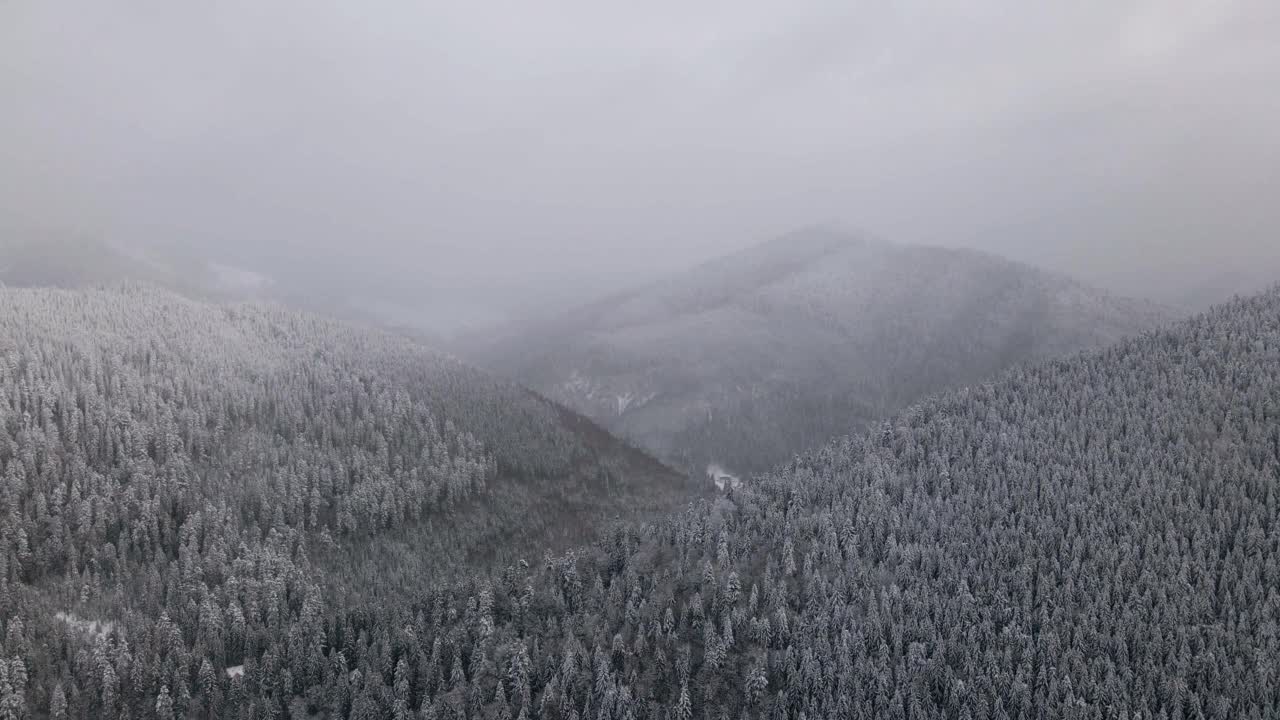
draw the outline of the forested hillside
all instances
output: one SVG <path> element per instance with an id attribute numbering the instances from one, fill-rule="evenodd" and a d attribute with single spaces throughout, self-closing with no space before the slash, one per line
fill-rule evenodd
<path id="1" fill-rule="evenodd" d="M 98 360 L 55 361 L 86 340 L 63 325 L 66 341 L 37 345 L 6 367 L 5 517 L 1 705 L 10 713 L 80 717 L 631 718 L 1267 718 L 1280 708 L 1280 471 L 1280 290 L 1092 354 L 1013 371 L 998 383 L 957 391 L 908 410 L 867 434 L 836 441 L 754 483 L 650 526 L 617 529 L 588 549 L 402 597 L 340 603 L 318 588 L 301 525 L 338 535 L 373 533 L 402 506 L 387 501 L 385 517 L 355 499 L 359 492 L 335 482 L 335 516 L 306 519 L 312 506 L 288 491 L 290 481 L 260 478 L 271 501 L 256 506 L 250 488 L 230 480 L 156 471 L 174 449 L 193 458 L 247 454 L 193 439 L 208 433 L 234 434 L 250 406 L 289 438 L 281 395 L 219 391 L 222 413 L 174 415 L 175 435 L 132 431 L 130 417 L 165 408 L 164 398 L 209 398 L 208 382 L 179 382 L 144 395 L 124 369 L 162 362 L 166 347 L 122 339 Z M 476 493 L 486 453 L 444 434 L 453 473 L 436 490 Z M 89 376 L 122 412 L 39 388 L 82 387 Z M 351 413 L 345 436 L 369 440 L 365 405 L 337 402 L 316 407 Z M 228 486 L 227 502 L 186 509 L 182 497 L 215 480 Z M 290 331 L 267 314 L 247 324 L 288 347 Z M 261 358 L 224 362 L 268 369 L 280 358 L 264 344 Z M 390 468 L 410 442 L 393 434 L 384 445 Z M 51 297 L 93 315 L 99 298 Z M 222 323 L 221 345 L 243 342 Z M 52 318 L 41 295 L 28 308 Z M 199 347 L 214 359 L 229 355 L 212 345 Z M 81 446 L 85 457 L 48 451 Z M 139 328 L 158 322 L 142 311 Z"/>
<path id="2" fill-rule="evenodd" d="M 57 665 L 107 641 L 114 627 L 147 665 L 94 672 L 96 697 L 81 696 L 78 684 L 63 688 L 77 716 L 149 715 L 130 696 L 158 681 L 156 673 L 196 671 L 203 656 L 222 670 L 256 654 L 257 644 L 298 614 L 341 603 L 407 602 L 423 587 L 461 571 L 470 573 L 589 540 L 619 517 L 631 520 L 682 506 L 701 489 L 574 414 L 513 385 L 493 379 L 401 338 L 264 306 L 215 306 L 140 286 L 96 291 L 0 290 L 0 606 L 5 632 L 0 708 L 24 705 L 43 712 L 61 675 L 82 670 Z M 188 642 L 205 649 L 183 651 L 197 665 L 186 667 L 168 651 Z M 177 629 L 179 636 L 157 636 L 145 650 L 144 637 Z M 197 623 L 201 637 L 184 636 Z"/>
<path id="3" fill-rule="evenodd" d="M 1051 358 L 1112 342 L 1158 323 L 1164 313 L 1144 304 L 1112 298 L 1059 276 L 978 252 L 888 244 L 833 230 L 815 229 L 794 233 L 701 266 L 666 281 L 593 304 L 550 323 L 535 325 L 473 354 L 478 361 L 584 413 L 678 465 L 699 471 L 714 462 L 738 473 L 763 471 L 835 436 L 851 433 L 937 391 L 985 380 L 1017 362 Z"/>

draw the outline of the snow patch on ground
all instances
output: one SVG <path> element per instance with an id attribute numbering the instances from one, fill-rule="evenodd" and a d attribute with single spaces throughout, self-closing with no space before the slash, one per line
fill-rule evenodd
<path id="1" fill-rule="evenodd" d="M 735 488 L 741 485 L 743 481 L 737 476 L 729 472 L 722 466 L 717 463 L 712 463 L 707 466 L 706 472 L 718 489 L 723 490 L 727 488 Z"/>
<path id="2" fill-rule="evenodd" d="M 638 408 L 643 406 L 656 397 L 656 393 L 638 394 L 631 392 L 627 392 L 616 396 L 616 413 L 620 416 L 633 407 Z"/>
<path id="3" fill-rule="evenodd" d="M 232 678 L 243 677 L 245 670 L 245 665 L 228 666 L 225 671 L 228 678 Z"/>
<path id="4" fill-rule="evenodd" d="M 578 369 L 573 369 L 570 373 L 569 378 L 564 382 L 563 387 L 570 393 L 582 396 L 588 399 L 593 398 L 594 390 L 591 380 L 580 373 Z"/>
<path id="5" fill-rule="evenodd" d="M 623 390 L 605 383 L 598 382 L 577 369 L 573 369 L 566 380 L 561 383 L 560 388 L 563 393 L 569 396 L 594 403 L 598 412 L 606 412 L 620 417 L 630 410 L 640 408 L 647 404 L 658 395 L 653 392 L 643 392 L 633 389 Z"/>
<path id="6" fill-rule="evenodd" d="M 634 399 L 634 395 L 629 392 L 616 396 L 616 414 L 620 416 L 628 409 Z"/>
<path id="7" fill-rule="evenodd" d="M 58 611 L 54 617 L 63 622 L 73 629 L 97 637 L 109 635 L 115 629 L 115 623 L 111 621 L 88 620 L 80 618 L 72 613 Z"/>

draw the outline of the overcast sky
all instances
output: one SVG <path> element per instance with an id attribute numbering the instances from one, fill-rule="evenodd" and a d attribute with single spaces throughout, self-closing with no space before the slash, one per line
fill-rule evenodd
<path id="1" fill-rule="evenodd" d="M 643 2 L 299 0 L 135 1 L 0 0 L 0 222 L 8 230 L 226 245 L 237 254 L 347 270 L 396 283 L 566 285 L 620 282 L 671 269 L 813 222 L 841 222 L 898 241 L 968 245 L 1011 255 L 1115 286 L 1136 278 L 1188 278 L 1280 257 L 1280 3 L 1275 0 L 987 0 Z"/>

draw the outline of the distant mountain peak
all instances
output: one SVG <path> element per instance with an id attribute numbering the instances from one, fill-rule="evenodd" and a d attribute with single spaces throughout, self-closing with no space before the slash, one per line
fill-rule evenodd
<path id="1" fill-rule="evenodd" d="M 1063 276 L 978 251 L 894 244 L 843 228 L 819 225 L 800 229 L 697 266 L 659 282 L 602 301 L 503 340 L 477 359 L 559 400 L 693 472 L 720 461 L 744 472 L 761 471 L 833 436 L 860 427 L 940 390 L 986 380 L 1015 364 L 1056 357 L 1114 341 L 1147 328 L 1167 317 L 1144 304 L 1112 297 Z"/>
<path id="2" fill-rule="evenodd" d="M 855 248 L 887 244 L 882 241 L 874 240 L 868 235 L 845 227 L 832 224 L 815 224 L 798 228 L 780 235 L 750 245 L 724 256 L 709 261 L 689 272 L 696 273 L 703 268 L 738 265 L 781 267 L 812 262 L 822 257 Z"/>
<path id="3" fill-rule="evenodd" d="M 816 223 L 799 227 L 757 244 L 757 247 L 770 246 L 786 247 L 795 250 L 831 250 L 870 244 L 888 244 L 884 241 L 875 239 L 869 234 L 837 223 Z"/>

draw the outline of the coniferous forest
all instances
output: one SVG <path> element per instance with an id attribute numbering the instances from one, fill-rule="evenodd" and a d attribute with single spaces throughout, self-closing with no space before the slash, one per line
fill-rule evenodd
<path id="1" fill-rule="evenodd" d="M 1280 92 L 1280 0 L 538 2 L 0 0 L 0 720 L 1280 720 Z"/>
<path id="2" fill-rule="evenodd" d="M 0 718 L 404 718 L 685 720 L 689 718 L 1271 718 L 1280 708 L 1280 290 L 1238 301 L 1102 351 L 1015 369 L 992 382 L 927 400 L 863 434 L 842 439 L 713 497 L 559 407 L 396 338 L 270 307 L 204 305 L 144 287 L 88 291 L 3 290 L 0 305 Z M 638 523 L 611 522 L 624 508 L 648 510 Z"/>

